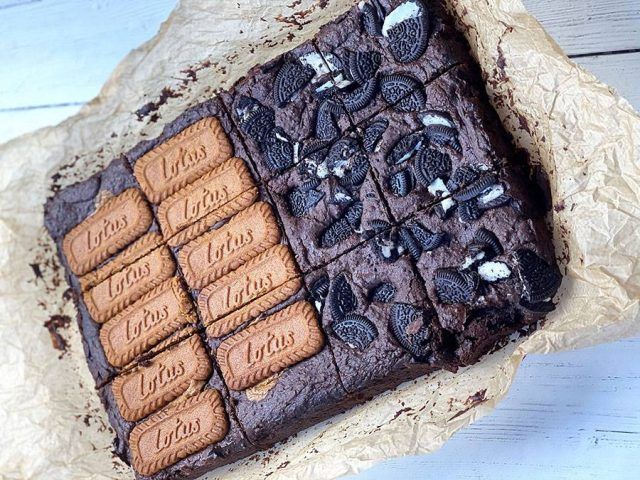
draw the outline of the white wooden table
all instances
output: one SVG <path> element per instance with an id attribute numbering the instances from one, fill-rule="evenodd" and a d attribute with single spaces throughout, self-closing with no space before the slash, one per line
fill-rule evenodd
<path id="1" fill-rule="evenodd" d="M 588 349 L 546 356 L 532 356 L 526 359 L 508 397 L 494 413 L 460 432 L 437 453 L 385 462 L 357 476 L 361 480 L 403 478 L 472 479 L 640 479 L 640 338 Z M 116 1 L 112 0 L 0 0 L 0 142 L 43 126 L 52 125 L 75 113 L 83 103 L 93 98 L 114 67 L 127 52 L 152 36 L 175 5 L 175 0 Z M 614 87 L 640 111 L 640 0 L 525 0 L 526 4 L 569 55 Z"/>

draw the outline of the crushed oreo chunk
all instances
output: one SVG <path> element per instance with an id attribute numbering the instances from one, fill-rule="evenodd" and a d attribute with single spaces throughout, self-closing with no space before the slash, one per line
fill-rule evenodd
<path id="1" fill-rule="evenodd" d="M 346 63 L 347 65 L 349 77 L 356 82 L 363 85 L 375 77 L 377 71 L 380 66 L 382 59 L 380 53 L 375 51 L 359 52 L 348 51 Z"/>
<path id="2" fill-rule="evenodd" d="M 474 199 L 482 195 L 485 191 L 493 186 L 497 184 L 497 178 L 495 174 L 487 173 L 474 180 L 473 182 L 461 188 L 455 193 L 454 192 L 453 197 L 456 201 L 465 202 Z"/>
<path id="3" fill-rule="evenodd" d="M 392 174 L 389 178 L 389 188 L 392 193 L 396 196 L 400 197 L 404 197 L 408 195 L 412 190 L 414 185 L 413 176 L 411 170 L 407 169 L 404 169 L 399 171 Z"/>
<path id="4" fill-rule="evenodd" d="M 387 163 L 391 165 L 398 165 L 408 160 L 416 154 L 421 148 L 423 141 L 423 135 L 419 132 L 415 132 L 400 138 L 392 148 L 386 158 Z"/>
<path id="5" fill-rule="evenodd" d="M 337 102 L 331 99 L 325 99 L 320 105 L 317 112 L 315 129 L 316 137 L 321 140 L 331 141 L 338 137 L 340 133 L 338 127 L 336 117 L 342 113 L 343 109 Z"/>
<path id="6" fill-rule="evenodd" d="M 297 62 L 286 62 L 279 70 L 275 78 L 273 90 L 274 98 L 277 106 L 281 107 L 288 103 L 298 92 L 304 88 L 315 75 L 314 70 L 310 67 Z"/>
<path id="7" fill-rule="evenodd" d="M 417 222 L 410 222 L 407 226 L 413 237 L 418 243 L 422 249 L 422 250 L 427 252 L 432 251 L 446 244 L 450 240 L 446 232 L 432 232 L 419 223 Z"/>
<path id="8" fill-rule="evenodd" d="M 378 89 L 378 82 L 376 78 L 372 78 L 362 85 L 349 92 L 343 94 L 342 101 L 345 108 L 348 112 L 355 112 L 367 107 L 376 96 Z"/>
<path id="9" fill-rule="evenodd" d="M 361 350 L 366 349 L 375 339 L 378 335 L 377 329 L 374 323 L 362 315 L 353 313 L 349 313 L 342 319 L 332 324 L 331 326 L 334 333 L 339 339 L 351 347 Z"/>
<path id="10" fill-rule="evenodd" d="M 263 105 L 255 99 L 245 96 L 241 96 L 235 108 L 240 128 L 245 134 L 258 143 L 264 142 L 275 127 L 275 115 L 273 110 Z"/>
<path id="11" fill-rule="evenodd" d="M 269 133 L 260 145 L 268 168 L 272 171 L 277 172 L 282 172 L 294 164 L 295 151 L 296 147 L 283 130 L 279 127 L 274 127 Z"/>
<path id="12" fill-rule="evenodd" d="M 420 244 L 414 237 L 410 229 L 406 227 L 400 227 L 398 231 L 399 238 L 402 245 L 408 252 L 414 261 L 418 261 L 422 253 L 422 248 Z"/>
<path id="13" fill-rule="evenodd" d="M 448 154 L 429 148 L 421 148 L 416 157 L 414 167 L 414 171 L 417 181 L 425 188 L 429 188 L 436 179 L 446 179 L 450 176 L 452 167 L 451 160 Z"/>
<path id="14" fill-rule="evenodd" d="M 483 259 L 490 260 L 502 254 L 504 250 L 500 242 L 494 233 L 485 228 L 480 228 L 475 233 L 472 241 L 468 248 L 470 253 L 475 256 L 480 252 L 483 252 Z"/>
<path id="15" fill-rule="evenodd" d="M 427 312 L 412 305 L 401 303 L 397 303 L 392 306 L 389 321 L 389 326 L 393 335 L 400 345 L 414 357 L 418 360 L 426 360 L 431 350 L 429 342 L 431 334 L 428 322 L 430 318 Z"/>
<path id="16" fill-rule="evenodd" d="M 363 2 L 360 7 L 361 13 L 361 27 L 366 33 L 372 36 L 377 36 L 381 35 L 383 22 L 385 14 L 378 0 L 373 0 L 369 2 Z"/>
<path id="17" fill-rule="evenodd" d="M 557 291 L 561 283 L 561 276 L 557 269 L 550 265 L 532 250 L 526 249 L 521 249 L 515 252 L 515 256 L 518 274 L 522 282 L 523 288 L 523 298 L 530 304 L 535 304 L 550 301 Z"/>
<path id="18" fill-rule="evenodd" d="M 322 248 L 330 248 L 334 247 L 351 236 L 353 234 L 353 230 L 346 218 L 342 217 L 332 223 L 320 234 L 319 245 Z"/>
<path id="19" fill-rule="evenodd" d="M 439 300 L 443 303 L 447 304 L 466 303 L 470 303 L 473 299 L 479 284 L 479 277 L 476 272 L 458 271 L 460 270 L 449 268 L 437 269 L 434 275 L 434 283 Z"/>
<path id="20" fill-rule="evenodd" d="M 313 188 L 308 188 L 298 187 L 290 191 L 287 197 L 287 200 L 291 214 L 295 217 L 301 217 L 308 213 L 311 209 L 317 205 L 324 196 L 324 193 L 318 191 Z"/>
<path id="21" fill-rule="evenodd" d="M 340 273 L 333 281 L 329 294 L 329 306 L 332 317 L 334 321 L 340 321 L 348 314 L 354 312 L 358 307 L 357 299 L 344 273 Z"/>
<path id="22" fill-rule="evenodd" d="M 388 282 L 382 282 L 375 287 L 370 291 L 369 296 L 370 300 L 374 302 L 388 303 L 393 300 L 396 294 L 396 289 L 394 285 Z"/>
<path id="23" fill-rule="evenodd" d="M 388 120 L 384 119 L 380 119 L 374 121 L 367 126 L 364 131 L 363 136 L 363 147 L 367 153 L 372 153 L 376 151 L 378 144 L 389 125 Z"/>
<path id="24" fill-rule="evenodd" d="M 382 27 L 382 32 L 383 36 L 387 37 L 389 42 L 388 46 L 395 60 L 401 63 L 410 63 L 420 58 L 425 52 L 427 48 L 429 36 L 429 21 L 427 11 L 425 7 L 420 0 L 408 0 L 397 7 L 386 17 Z"/>
<path id="25" fill-rule="evenodd" d="M 405 74 L 390 74 L 382 77 L 380 81 L 380 87 L 381 93 L 385 101 L 391 105 L 395 105 L 400 102 L 404 102 L 401 111 L 412 111 L 413 106 L 420 105 L 424 106 L 426 99 L 424 94 L 421 90 L 421 83 L 413 77 Z M 416 98 L 408 99 L 410 97 L 415 97 Z"/>

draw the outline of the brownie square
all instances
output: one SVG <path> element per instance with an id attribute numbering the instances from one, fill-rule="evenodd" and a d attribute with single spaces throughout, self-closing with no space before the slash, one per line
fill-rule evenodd
<path id="1" fill-rule="evenodd" d="M 442 210 L 434 209 L 418 213 L 403 226 L 421 230 L 422 235 L 441 234 L 445 240 L 434 243 L 433 247 L 416 257 L 416 265 L 436 310 L 446 338 L 447 347 L 455 365 L 469 365 L 519 329 L 533 326 L 555 307 L 551 300 L 558 289 L 561 277 L 556 265 L 553 245 L 537 197 L 532 194 L 532 184 L 525 181 L 520 172 L 511 168 L 503 170 L 497 177 L 495 184 L 475 199 L 464 201 L 454 198 L 445 218 L 441 218 Z M 482 203 L 483 198 L 493 197 L 492 203 Z"/>
<path id="2" fill-rule="evenodd" d="M 238 421 L 226 387 L 218 371 L 214 368 L 213 372 L 204 389 L 214 389 L 219 391 L 224 401 L 226 414 L 229 424 L 229 431 L 223 440 L 185 458 L 151 476 L 144 476 L 136 473 L 137 478 L 160 480 L 176 478 L 184 479 L 197 477 L 212 469 L 234 462 L 257 451 L 256 447 L 248 441 Z M 134 427 L 144 421 L 144 419 L 137 422 L 127 422 L 120 413 L 114 397 L 111 385 L 107 384 L 99 389 L 98 393 L 107 412 L 110 423 L 115 432 L 114 451 L 127 464 L 131 463 L 129 440 L 129 436 Z M 179 402 L 182 398 L 178 398 L 174 402 Z M 164 408 L 169 408 L 171 404 Z"/>
<path id="3" fill-rule="evenodd" d="M 376 243 L 373 239 L 322 268 L 305 276 L 305 281 L 315 299 L 342 384 L 350 394 L 356 394 L 363 399 L 394 387 L 405 381 L 433 371 L 434 346 L 438 343 L 439 325 L 435 312 L 428 299 L 422 282 L 415 272 L 411 262 L 404 256 L 390 261 L 382 256 Z M 412 326 L 417 334 L 406 333 Z"/>
<path id="4" fill-rule="evenodd" d="M 358 139 L 352 136 L 346 136 L 322 151 L 318 151 L 313 159 L 306 159 L 295 169 L 289 171 L 269 183 L 267 187 L 279 212 L 288 241 L 303 272 L 307 272 L 329 262 L 364 241 L 380 222 L 389 223 L 389 218 L 383 204 L 367 158 Z"/>
<path id="5" fill-rule="evenodd" d="M 365 144 L 371 152 L 369 158 L 394 219 L 401 222 L 415 211 L 430 206 L 468 184 L 481 172 L 498 169 L 514 158 L 514 153 L 506 134 L 477 84 L 481 81 L 472 67 L 458 65 L 428 85 L 425 90 L 427 98 L 423 110 L 405 113 L 390 107 L 359 127 Z"/>
<path id="6" fill-rule="evenodd" d="M 308 148 L 317 142 L 328 142 L 336 139 L 352 125 L 339 103 L 334 100 L 334 87 L 331 77 L 320 55 L 311 42 L 306 42 L 296 48 L 262 65 L 255 66 L 229 90 L 221 93 L 222 100 L 242 135 L 260 179 L 265 182 L 290 168 L 298 162 Z"/>
<path id="7" fill-rule="evenodd" d="M 340 97 L 355 123 L 359 123 L 375 115 L 391 104 L 406 111 L 418 108 L 425 101 L 424 87 L 455 65 L 473 62 L 466 40 L 454 27 L 447 13 L 439 2 L 423 2 L 419 0 L 375 0 L 360 3 L 332 22 L 322 27 L 315 40 L 315 44 L 334 73 L 335 84 L 342 92 Z"/>

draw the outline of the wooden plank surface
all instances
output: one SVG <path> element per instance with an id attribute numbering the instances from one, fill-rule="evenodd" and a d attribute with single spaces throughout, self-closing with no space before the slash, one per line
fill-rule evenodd
<path id="1" fill-rule="evenodd" d="M 545 356 L 532 356 L 526 359 L 507 398 L 492 414 L 460 432 L 439 451 L 431 455 L 388 461 L 356 476 L 360 480 L 376 480 L 402 478 L 475 479 L 595 479 L 622 480 L 638 478 L 640 469 L 640 361 L 640 339 L 632 339 L 588 349 Z M 0 0 L 0 73 L 0 142 L 45 125 L 51 125 L 74 113 L 97 93 L 107 76 L 127 52 L 152 37 L 175 4 L 177 0 L 147 0 L 139 2 L 108 0 Z M 580 63 L 618 91 L 640 110 L 640 50 L 640 27 L 640 0 L 524 0 L 526 5 L 564 49 Z M 592 55 L 599 52 L 619 52 L 612 55 Z"/>

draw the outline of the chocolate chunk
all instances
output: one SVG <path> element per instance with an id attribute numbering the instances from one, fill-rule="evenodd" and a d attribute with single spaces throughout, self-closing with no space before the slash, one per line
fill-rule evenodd
<path id="1" fill-rule="evenodd" d="M 265 141 L 275 126 L 275 115 L 273 110 L 263 105 L 255 99 L 243 95 L 238 102 L 236 109 L 236 115 L 239 121 L 239 126 L 242 131 L 256 142 L 261 143 Z"/>
<path id="2" fill-rule="evenodd" d="M 448 235 L 444 232 L 438 232 L 436 233 L 432 232 L 417 222 L 413 222 L 407 225 L 412 234 L 414 239 L 418 242 L 423 251 L 432 251 L 444 245 L 448 242 Z"/>
<path id="3" fill-rule="evenodd" d="M 412 190 L 414 185 L 413 176 L 409 169 L 404 169 L 392 174 L 389 179 L 389 187 L 391 192 L 395 195 L 399 197 L 404 197 L 408 195 Z"/>
<path id="4" fill-rule="evenodd" d="M 280 127 L 276 127 L 270 132 L 261 144 L 261 147 L 265 157 L 267 167 L 272 171 L 277 172 L 281 172 L 294 165 L 294 144 Z"/>
<path id="5" fill-rule="evenodd" d="M 395 144 L 386 158 L 387 163 L 391 165 L 398 165 L 408 160 L 421 148 L 423 141 L 423 136 L 421 132 L 417 132 L 401 137 Z"/>
<path id="6" fill-rule="evenodd" d="M 388 104 L 396 106 L 397 110 L 410 112 L 414 106 L 420 105 L 423 106 L 426 100 L 424 94 L 421 90 L 421 84 L 418 80 L 411 76 L 403 74 L 389 74 L 381 78 L 380 83 L 380 87 L 383 98 Z M 404 102 L 402 107 L 398 107 L 399 102 Z"/>
<path id="7" fill-rule="evenodd" d="M 361 15 L 360 20 L 362 29 L 368 34 L 372 36 L 377 36 L 381 35 L 382 25 L 384 18 L 384 13 L 380 4 L 377 0 L 373 0 L 369 3 L 363 3 L 361 7 Z"/>
<path id="8" fill-rule="evenodd" d="M 517 266 L 517 270 L 523 285 L 523 295 L 525 300 L 531 304 L 549 301 L 556 293 L 561 283 L 561 276 L 559 272 L 534 252 L 528 249 L 519 249 L 515 254 Z"/>
<path id="9" fill-rule="evenodd" d="M 386 119 L 380 119 L 373 122 L 366 127 L 363 134 L 363 144 L 364 148 L 367 153 L 371 153 L 375 152 L 378 144 L 389 125 L 389 121 Z"/>
<path id="10" fill-rule="evenodd" d="M 389 40 L 389 48 L 395 60 L 401 63 L 410 63 L 420 58 L 425 52 L 427 47 L 429 35 L 429 22 L 426 7 L 418 0 L 411 0 L 400 5 L 386 17 L 383 27 L 382 32 Z M 403 17 L 407 9 L 413 7 L 409 18 Z"/>
<path id="11" fill-rule="evenodd" d="M 301 90 L 302 90 L 313 77 L 315 73 L 313 69 L 296 62 L 288 62 L 283 65 L 278 72 L 275 78 L 273 90 L 274 95 L 277 106 L 282 107 L 287 103 Z"/>
<path id="12" fill-rule="evenodd" d="M 403 348 L 413 355 L 417 360 L 425 360 L 431 350 L 431 348 L 428 342 L 431 336 L 426 312 L 411 305 L 402 303 L 397 303 L 392 306 L 389 322 L 390 329 L 393 335 Z"/>
<path id="13" fill-rule="evenodd" d="M 334 321 L 340 321 L 348 314 L 354 312 L 358 307 L 358 301 L 344 273 L 340 273 L 334 280 L 329 293 L 329 307 Z"/>
<path id="14" fill-rule="evenodd" d="M 461 271 L 451 268 L 437 269 L 434 275 L 434 282 L 439 300 L 443 303 L 447 304 L 464 303 L 471 303 L 479 283 L 479 278 L 476 272 L 471 272 Z"/>
<path id="15" fill-rule="evenodd" d="M 293 216 L 298 217 L 302 217 L 318 204 L 325 194 L 314 189 L 295 188 L 290 192 L 287 198 L 289 206 L 289 209 Z"/>
<path id="16" fill-rule="evenodd" d="M 368 106 L 375 97 L 378 90 L 378 82 L 376 78 L 372 78 L 362 85 L 352 91 L 347 93 L 342 96 L 342 100 L 345 108 L 348 112 L 355 112 Z"/>
<path id="17" fill-rule="evenodd" d="M 413 260 L 418 261 L 422 253 L 422 249 L 420 244 L 413 236 L 411 232 L 408 228 L 404 227 L 400 227 L 398 234 L 399 234 L 400 242 L 409 253 Z"/>
<path id="18" fill-rule="evenodd" d="M 423 187 L 427 188 L 438 178 L 444 179 L 448 178 L 451 173 L 452 166 L 450 157 L 445 153 L 429 148 L 422 148 L 419 152 L 415 161 L 414 170 L 416 178 Z"/>
<path id="19" fill-rule="evenodd" d="M 497 183 L 497 178 L 495 174 L 489 173 L 481 176 L 470 184 L 462 188 L 452 196 L 454 199 L 460 202 L 466 202 L 479 196 L 489 188 Z"/>
<path id="20" fill-rule="evenodd" d="M 484 228 L 480 228 L 475 232 L 472 243 L 469 246 L 469 251 L 473 256 L 480 252 L 484 253 L 483 259 L 488 260 L 500 255 L 503 253 L 503 248 L 500 242 L 494 233 Z"/>
<path id="21" fill-rule="evenodd" d="M 396 294 L 396 289 L 394 285 L 388 282 L 382 282 L 372 289 L 369 295 L 370 300 L 376 302 L 388 303 L 393 299 Z"/>
<path id="22" fill-rule="evenodd" d="M 374 78 L 382 60 L 380 53 L 375 51 L 365 52 L 358 52 L 348 51 L 347 54 L 347 61 L 346 61 L 350 78 L 361 85 L 367 83 Z"/>
<path id="23" fill-rule="evenodd" d="M 375 339 L 379 335 L 375 324 L 365 317 L 361 315 L 353 313 L 349 313 L 341 320 L 332 324 L 332 329 L 335 335 L 341 340 L 353 348 L 363 350 L 369 346 Z"/>

